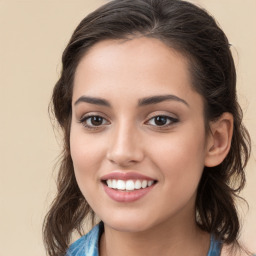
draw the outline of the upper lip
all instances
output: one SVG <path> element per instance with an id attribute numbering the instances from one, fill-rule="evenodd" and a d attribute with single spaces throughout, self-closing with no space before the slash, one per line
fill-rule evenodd
<path id="1" fill-rule="evenodd" d="M 141 174 L 136 172 L 125 172 L 115 171 L 101 177 L 101 180 L 107 180 L 111 179 L 122 180 L 155 180 L 155 179 Z"/>

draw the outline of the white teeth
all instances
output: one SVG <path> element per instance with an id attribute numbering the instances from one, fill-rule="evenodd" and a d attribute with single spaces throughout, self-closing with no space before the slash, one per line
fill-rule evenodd
<path id="1" fill-rule="evenodd" d="M 105 181 L 107 182 L 108 187 L 112 187 L 112 181 L 110 180 Z"/>
<path id="2" fill-rule="evenodd" d="M 142 188 L 146 188 L 147 186 L 147 181 L 145 180 L 143 180 L 142 184 Z"/>
<path id="3" fill-rule="evenodd" d="M 120 180 L 114 180 L 116 179 L 110 180 L 111 179 L 107 180 L 106 179 L 107 186 L 114 189 L 123 190 L 132 191 L 136 189 L 139 189 L 148 187 L 153 185 L 154 181 L 152 180 L 149 181 L 145 180 L 136 180 L 135 182 L 132 180 L 126 180 L 128 181 Z"/>
<path id="4" fill-rule="evenodd" d="M 112 180 L 112 188 L 115 188 L 113 189 L 117 188 L 117 181 L 116 180 Z"/>
<path id="5" fill-rule="evenodd" d="M 126 186 L 125 181 L 121 180 L 117 180 L 117 184 L 116 188 L 119 190 L 125 190 Z"/>
<path id="6" fill-rule="evenodd" d="M 150 181 L 148 181 L 147 185 L 150 186 L 154 183 L 153 182 L 152 180 Z"/>
<path id="7" fill-rule="evenodd" d="M 134 182 L 132 180 L 128 180 L 127 182 L 126 180 L 126 190 L 134 190 L 135 186 Z"/>
<path id="8" fill-rule="evenodd" d="M 136 180 L 135 185 L 135 189 L 140 189 L 142 187 L 141 182 L 140 180 Z"/>

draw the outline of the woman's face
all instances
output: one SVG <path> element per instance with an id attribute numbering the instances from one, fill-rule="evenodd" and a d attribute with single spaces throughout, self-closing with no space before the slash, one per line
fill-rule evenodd
<path id="1" fill-rule="evenodd" d="M 192 87 L 186 59 L 176 51 L 168 47 L 159 40 L 142 37 L 130 40 L 107 40 L 94 45 L 82 59 L 77 68 L 75 76 L 72 106 L 72 119 L 70 144 L 75 173 L 78 184 L 84 196 L 94 211 L 105 224 L 117 230 L 134 232 L 147 230 L 168 223 L 180 223 L 186 220 L 194 220 L 195 215 L 195 200 L 198 184 L 204 167 L 207 144 L 206 133 L 204 127 L 203 102 L 202 98 Z"/>

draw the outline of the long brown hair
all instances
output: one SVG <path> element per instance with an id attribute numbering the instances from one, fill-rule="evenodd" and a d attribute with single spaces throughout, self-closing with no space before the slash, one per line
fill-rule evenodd
<path id="1" fill-rule="evenodd" d="M 203 96 L 205 104 L 205 117 L 206 127 L 209 122 L 221 116 L 222 112 L 230 112 L 234 118 L 234 129 L 230 152 L 221 164 L 212 168 L 205 168 L 198 188 L 196 203 L 196 221 L 200 228 L 215 235 L 221 241 L 228 244 L 237 243 L 239 231 L 239 220 L 235 204 L 235 200 L 245 183 L 245 175 L 244 171 L 250 152 L 250 137 L 242 122 L 242 111 L 237 101 L 236 90 L 236 72 L 228 40 L 213 18 L 204 10 L 188 2 L 179 0 L 114 0 L 101 7 L 83 19 L 74 32 L 62 56 L 62 70 L 61 75 L 54 88 L 52 98 L 52 110 L 63 132 L 64 140 L 57 183 L 57 194 L 45 219 L 43 228 L 45 245 L 50 256 L 60 256 L 65 254 L 70 243 L 72 231 L 79 231 L 82 235 L 82 222 L 89 215 L 93 221 L 94 213 L 81 193 L 75 179 L 73 165 L 70 153 L 70 141 L 71 106 L 74 77 L 77 65 L 88 49 L 98 42 L 107 39 L 123 39 L 138 34 L 148 37 L 156 38 L 183 54 L 189 60 L 193 86 L 196 91 Z"/>

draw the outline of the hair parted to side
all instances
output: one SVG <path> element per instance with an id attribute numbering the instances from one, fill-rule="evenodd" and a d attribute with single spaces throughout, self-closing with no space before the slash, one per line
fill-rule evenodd
<path id="1" fill-rule="evenodd" d="M 53 90 L 52 101 L 52 108 L 58 122 L 63 131 L 64 141 L 61 163 L 59 169 L 57 194 L 45 219 L 43 228 L 45 245 L 50 256 L 64 256 L 70 242 L 72 231 L 82 232 L 82 222 L 90 213 L 93 221 L 94 213 L 81 193 L 76 181 L 70 151 L 70 143 L 71 107 L 74 76 L 78 63 L 88 50 L 99 41 L 110 39 L 121 39 L 130 38 L 138 35 L 158 39 L 184 55 L 189 61 L 193 88 L 203 97 L 205 104 L 205 117 L 206 127 L 208 122 L 219 118 L 223 112 L 230 112 L 234 118 L 234 129 L 230 152 L 220 165 L 210 168 L 205 167 L 198 189 L 196 204 L 196 221 L 200 228 L 213 234 L 222 241 L 228 244 L 237 243 L 239 231 L 239 221 L 237 211 L 234 202 L 240 191 L 244 186 L 245 178 L 244 169 L 250 154 L 250 137 L 242 122 L 242 112 L 236 98 L 236 74 L 228 40 L 213 18 L 204 10 L 190 3 L 180 0 L 115 0 L 106 4 L 84 18 L 75 30 L 62 56 L 62 70 L 61 75 Z"/>

